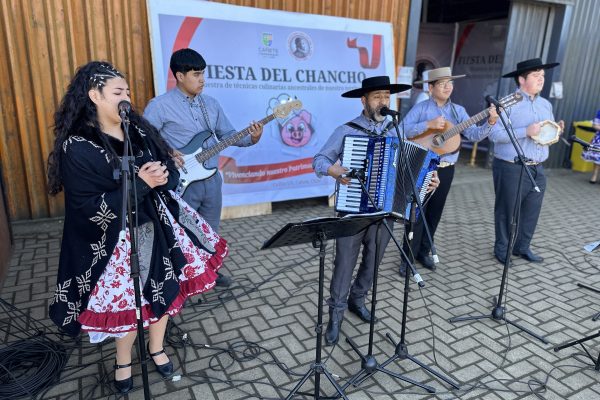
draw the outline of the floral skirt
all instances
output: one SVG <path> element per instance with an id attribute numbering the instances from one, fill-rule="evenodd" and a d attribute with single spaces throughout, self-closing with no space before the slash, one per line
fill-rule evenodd
<path id="1" fill-rule="evenodd" d="M 82 330 L 89 332 L 91 342 L 96 343 L 110 337 L 122 337 L 128 332 L 136 330 L 137 326 L 133 280 L 130 275 L 130 258 L 131 248 L 128 230 L 126 240 L 118 242 L 105 269 L 91 293 L 86 310 L 81 313 L 78 320 L 82 325 Z M 186 257 L 187 263 L 178 276 L 179 292 L 168 309 L 167 314 L 173 316 L 181 310 L 186 299 L 190 296 L 204 292 L 214 287 L 217 273 L 228 251 L 226 241 L 217 234 L 203 218 L 177 195 L 173 195 L 180 205 L 180 216 L 185 215 L 187 221 L 193 221 L 197 224 L 193 231 L 208 249 L 215 250 L 212 254 L 194 244 L 184 229 L 166 209 L 167 216 L 173 227 L 177 242 Z M 142 292 L 144 272 L 144 267 L 140 261 L 140 289 L 142 304 L 142 312 L 144 327 L 158 321 Z M 141 244 L 138 252 L 143 253 Z M 142 253 L 139 260 L 144 260 Z"/>
<path id="2" fill-rule="evenodd" d="M 600 152 L 594 151 L 583 151 L 582 154 L 582 158 L 587 161 L 593 162 L 597 164 L 600 164 Z M 595 146 L 600 147 L 600 132 L 597 132 L 591 142 L 591 144 Z"/>

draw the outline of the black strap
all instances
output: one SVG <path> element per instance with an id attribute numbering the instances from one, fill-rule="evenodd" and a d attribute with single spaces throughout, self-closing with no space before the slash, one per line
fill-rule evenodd
<path id="1" fill-rule="evenodd" d="M 458 113 L 457 112 L 454 105 L 451 100 L 449 100 L 449 104 L 453 115 L 455 119 L 457 125 L 463 121 L 459 121 Z"/>
<path id="2" fill-rule="evenodd" d="M 386 127 L 379 133 L 367 129 L 352 121 L 345 123 L 345 125 L 357 130 L 361 131 L 365 133 L 370 136 L 378 136 L 383 135 L 389 131 L 393 125 L 393 122 L 389 121 Z"/>

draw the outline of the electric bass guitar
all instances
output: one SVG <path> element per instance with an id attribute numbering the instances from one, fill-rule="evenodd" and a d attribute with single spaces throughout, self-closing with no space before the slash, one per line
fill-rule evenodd
<path id="1" fill-rule="evenodd" d="M 219 170 L 216 168 L 207 168 L 205 162 L 226 148 L 234 144 L 250 133 L 249 126 L 243 130 L 232 135 L 212 146 L 207 148 L 205 144 L 212 134 L 210 131 L 201 132 L 194 137 L 186 146 L 178 149 L 183 154 L 184 166 L 179 169 L 180 179 L 176 192 L 181 196 L 191 183 L 207 179 L 214 175 Z M 290 100 L 275 107 L 273 113 L 259 121 L 263 126 L 269 122 L 276 118 L 284 118 L 294 109 L 299 109 L 303 106 L 300 100 Z"/>
<path id="2" fill-rule="evenodd" d="M 417 136 L 410 138 L 409 140 L 419 144 L 431 150 L 439 155 L 449 154 L 457 151 L 461 144 L 460 133 L 470 126 L 484 119 L 489 117 L 489 111 L 486 109 L 464 121 L 456 125 L 454 125 L 447 120 L 444 129 L 429 129 Z M 521 101 L 524 97 L 518 93 L 513 93 L 499 100 L 502 107 L 506 109 Z"/>

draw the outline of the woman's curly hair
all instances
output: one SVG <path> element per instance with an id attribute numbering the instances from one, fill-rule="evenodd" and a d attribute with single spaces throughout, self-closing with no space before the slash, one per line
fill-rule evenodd
<path id="1" fill-rule="evenodd" d="M 91 127 L 93 131 L 98 133 L 95 141 L 104 147 L 115 163 L 118 161 L 118 156 L 109 142 L 106 134 L 102 133 L 98 119 L 96 106 L 88 95 L 89 90 L 96 89 L 102 92 L 107 80 L 119 77 L 124 79 L 124 75 L 108 62 L 104 61 L 92 61 L 78 68 L 67 89 L 54 116 L 54 128 L 55 140 L 53 149 L 49 156 L 47 175 L 50 195 L 55 195 L 62 191 L 63 185 L 61 166 L 61 155 L 64 142 L 71 136 L 76 134 L 83 127 Z M 161 153 L 157 156 L 161 159 L 168 159 L 170 151 L 168 145 L 162 140 L 154 128 L 132 108 L 129 117 L 131 124 L 137 126 L 147 133 L 152 133 L 145 137 L 154 142 Z"/>

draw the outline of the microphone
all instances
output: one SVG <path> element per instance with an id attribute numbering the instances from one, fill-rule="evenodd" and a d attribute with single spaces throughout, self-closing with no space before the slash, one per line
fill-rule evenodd
<path id="1" fill-rule="evenodd" d="M 577 143 L 581 145 L 584 149 L 589 149 L 595 151 L 600 151 L 600 148 L 579 138 L 574 135 L 571 135 L 568 140 L 572 143 Z"/>
<path id="2" fill-rule="evenodd" d="M 489 95 L 488 94 L 485 98 L 485 99 L 488 103 L 496 106 L 497 107 L 502 107 L 498 100 L 496 100 L 493 96 Z"/>
<path id="3" fill-rule="evenodd" d="M 398 116 L 401 114 L 397 111 L 392 110 L 385 106 L 379 109 L 379 114 L 383 116 L 387 116 L 388 115 L 394 117 L 394 116 Z"/>
<path id="4" fill-rule="evenodd" d="M 130 102 L 126 100 L 123 100 L 119 102 L 118 107 L 119 115 L 120 115 L 122 119 L 124 116 L 128 116 L 131 111 L 131 104 Z"/>
<path id="5" fill-rule="evenodd" d="M 351 169 L 347 174 L 346 172 L 346 177 L 351 178 L 355 178 L 364 179 L 364 170 L 356 169 Z"/>

